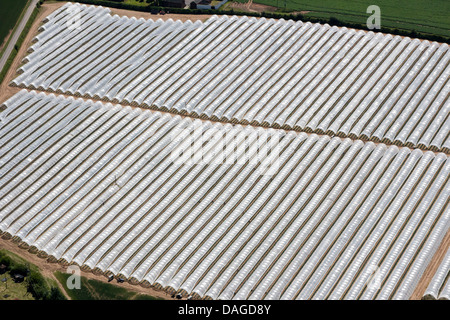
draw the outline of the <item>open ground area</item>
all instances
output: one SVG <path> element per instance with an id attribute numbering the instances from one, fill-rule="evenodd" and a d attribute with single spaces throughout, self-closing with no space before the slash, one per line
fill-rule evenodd
<path id="1" fill-rule="evenodd" d="M 48 296 L 50 289 L 55 290 L 57 297 L 50 298 L 52 299 L 65 300 L 63 287 L 59 283 L 54 276 L 47 272 L 43 272 L 43 270 L 36 265 L 25 259 L 21 255 L 5 249 L 0 243 L 0 265 L 7 268 L 0 273 L 0 300 L 21 300 L 50 299 Z M 14 278 L 18 274 L 25 276 L 25 280 L 18 281 Z M 36 296 L 35 292 L 40 291 L 40 296 Z M 32 287 L 34 291 L 30 290 Z"/>

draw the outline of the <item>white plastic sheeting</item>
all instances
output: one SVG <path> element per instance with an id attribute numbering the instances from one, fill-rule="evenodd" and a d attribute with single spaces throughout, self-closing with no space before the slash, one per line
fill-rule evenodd
<path id="1" fill-rule="evenodd" d="M 205 22 L 156 21 L 114 16 L 106 8 L 68 4 L 48 17 L 26 59 L 12 85 L 30 88 L 179 113 L 210 120 L 321 133 L 445 152 L 450 148 L 449 126 L 450 52 L 447 44 L 353 30 L 326 25 L 260 18 L 213 16 Z M 74 30 L 68 27 L 75 16 L 80 26 Z"/>
<path id="2" fill-rule="evenodd" d="M 450 249 L 448 249 L 446 254 L 443 259 L 424 294 L 424 298 L 441 299 L 439 298 L 446 299 L 450 299 L 449 293 L 449 289 L 450 265 Z"/>
<path id="3" fill-rule="evenodd" d="M 223 299 L 408 299 L 444 236 L 449 231 L 450 161 L 446 155 L 341 138 L 195 120 L 152 111 L 23 90 L 1 105 L 5 108 L 0 129 L 0 230 L 57 260 L 75 263 L 85 268 L 119 275 L 135 283 L 147 284 L 201 297 Z M 256 146 L 277 148 L 276 170 L 269 174 L 271 159 L 258 153 Z M 436 276 L 441 296 L 448 295 L 448 284 L 442 284 L 448 258 Z M 184 154 L 190 147 L 194 158 L 211 161 L 174 161 L 173 155 Z M 223 140 L 234 147 L 225 148 L 221 163 L 217 147 Z"/>

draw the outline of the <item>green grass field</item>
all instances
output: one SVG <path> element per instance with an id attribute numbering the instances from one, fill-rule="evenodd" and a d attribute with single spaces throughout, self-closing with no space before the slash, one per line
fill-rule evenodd
<path id="1" fill-rule="evenodd" d="M 11 277 L 8 272 L 0 275 L 0 279 L 7 279 L 6 283 L 4 282 L 0 282 L 0 301 L 3 300 L 34 300 L 33 296 L 27 292 L 27 286 L 26 282 L 20 283 L 15 283 Z"/>
<path id="2" fill-rule="evenodd" d="M 394 1 L 390 0 L 339 0 L 286 0 L 286 11 L 311 11 L 305 15 L 313 17 L 324 18 L 334 17 L 344 22 L 359 23 L 365 23 L 370 14 L 365 13 L 369 5 L 378 5 L 381 10 L 381 23 L 382 27 L 386 27 L 413 30 L 421 32 L 443 36 L 450 36 L 450 1 L 446 0 L 398 0 Z M 254 3 L 259 3 L 277 7 L 277 0 L 253 0 Z M 278 6 L 279 10 L 284 10 L 284 0 L 278 0 Z M 245 4 L 248 0 L 234 0 Z"/>
<path id="3" fill-rule="evenodd" d="M 130 291 L 126 289 L 109 283 L 105 283 L 97 280 L 89 279 L 85 277 L 81 277 L 81 289 L 69 289 L 67 286 L 67 279 L 72 275 L 59 272 L 55 272 L 55 276 L 60 282 L 69 296 L 74 300 L 160 300 L 162 299 Z"/>
<path id="4" fill-rule="evenodd" d="M 21 14 L 28 0 L 1 0 L 0 3 L 0 47 L 1 47 L 9 33 L 13 29 L 17 22 L 17 21 Z"/>
<path id="5" fill-rule="evenodd" d="M 14 283 L 14 282 L 8 270 L 5 274 L 0 274 L 0 280 L 6 278 L 7 280 L 6 282 L 0 281 L 0 300 L 36 300 L 31 293 L 27 291 L 27 284 L 26 280 L 21 283 Z M 35 265 L 30 263 L 19 256 L 9 251 L 0 248 L 0 257 L 9 257 L 12 263 L 16 265 L 24 265 L 28 267 L 31 273 L 35 273 L 40 274 L 39 268 Z M 58 288 L 57 282 L 53 279 L 43 277 L 45 284 L 48 288 Z"/>

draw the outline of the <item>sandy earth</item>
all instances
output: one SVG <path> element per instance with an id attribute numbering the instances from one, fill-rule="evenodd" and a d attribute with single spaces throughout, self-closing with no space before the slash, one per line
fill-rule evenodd
<path id="1" fill-rule="evenodd" d="M 295 11 L 291 13 L 294 14 L 300 14 L 304 15 L 309 13 L 312 11 Z"/>
<path id="2" fill-rule="evenodd" d="M 42 25 L 42 20 L 52 12 L 66 3 L 53 3 L 49 4 L 44 4 L 41 9 L 32 26 L 15 59 L 2 83 L 0 85 L 0 103 L 3 102 L 22 89 L 8 86 L 11 80 L 13 80 L 16 75 L 16 71 L 20 65 L 22 60 L 27 54 L 27 50 L 31 45 L 31 41 L 37 33 L 38 26 Z"/>
<path id="3" fill-rule="evenodd" d="M 27 50 L 31 45 L 31 41 L 37 34 L 38 27 L 42 24 L 42 20 L 52 12 L 65 4 L 67 2 L 60 2 L 56 3 L 44 3 L 41 8 L 42 8 L 37 17 L 19 51 L 3 82 L 0 85 L 0 104 L 21 90 L 20 88 L 10 87 L 8 84 L 17 76 L 16 71 L 19 67 L 23 59 L 27 54 Z M 187 15 L 177 14 L 155 15 L 145 12 L 133 11 L 118 9 L 111 9 L 112 13 L 122 16 L 135 17 L 140 18 L 157 20 L 158 19 L 168 20 L 169 19 L 185 21 L 189 20 L 193 21 L 200 20 L 205 21 L 212 15 Z"/>
<path id="4" fill-rule="evenodd" d="M 62 292 L 69 298 L 60 283 L 53 274 L 55 271 L 66 272 L 66 267 L 57 263 L 50 263 L 34 254 L 33 254 L 26 250 L 19 248 L 19 246 L 11 241 L 0 238 L 0 249 L 5 249 L 14 253 L 38 267 L 44 276 L 55 280 L 58 284 Z M 140 293 L 162 298 L 168 300 L 173 300 L 170 295 L 163 291 L 150 288 L 145 288 L 138 285 L 133 285 L 126 282 L 119 285 L 118 286 L 122 287 L 134 292 Z M 90 272 L 81 271 L 81 275 L 87 278 L 101 281 L 107 283 L 107 277 L 100 275 L 96 275 Z M 115 281 L 110 283 L 115 285 Z"/>
<path id="5" fill-rule="evenodd" d="M 4 40 L 2 44 L 0 44 L 0 51 L 2 50 L 8 41 L 14 29 L 11 29 L 8 33 Z"/>

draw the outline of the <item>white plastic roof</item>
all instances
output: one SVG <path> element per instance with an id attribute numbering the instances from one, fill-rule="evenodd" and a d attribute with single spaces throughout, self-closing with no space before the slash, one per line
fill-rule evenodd
<path id="1" fill-rule="evenodd" d="M 22 73 L 12 83 L 17 86 L 133 105 L 213 120 L 327 134 L 445 152 L 450 150 L 449 124 L 450 52 L 446 44 L 316 24 L 260 18 L 214 16 L 205 22 L 148 20 L 114 16 L 105 8 L 77 5 L 66 5 L 48 18 L 25 60 L 26 64 L 18 70 Z M 78 29 L 69 28 L 75 14 L 80 22 Z"/>
<path id="2" fill-rule="evenodd" d="M 420 278 L 450 226 L 448 205 L 450 188 L 449 175 L 450 161 L 445 154 L 330 137 L 202 121 L 146 110 L 23 90 L 4 103 L 4 121 L 0 122 L 0 230 L 57 259 L 121 276 L 129 280 L 217 299 L 406 299 L 410 297 Z M 219 155 L 213 151 L 217 145 L 216 132 L 234 132 L 226 137 L 236 148 L 225 149 L 226 155 L 233 154 L 236 161 L 220 165 L 209 162 L 178 162 L 170 158 L 184 146 L 192 146 L 194 158 L 201 151 L 212 160 Z M 257 133 L 266 137 L 263 144 L 279 147 L 278 170 L 266 175 L 267 157 L 253 163 Z M 249 161 L 239 161 L 247 151 Z"/>

